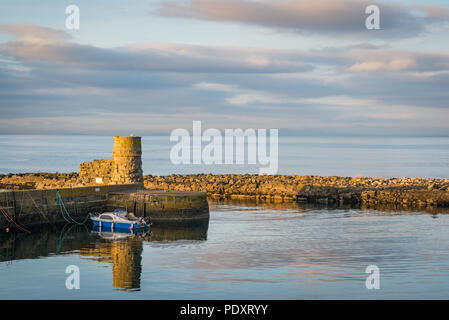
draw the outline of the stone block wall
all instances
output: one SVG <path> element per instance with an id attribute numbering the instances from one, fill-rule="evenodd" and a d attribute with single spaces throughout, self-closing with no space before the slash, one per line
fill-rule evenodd
<path id="1" fill-rule="evenodd" d="M 0 229 L 14 225 L 9 223 L 6 216 L 10 217 L 20 225 L 25 226 L 44 224 L 65 222 L 60 207 L 56 201 L 56 194 L 58 189 L 50 189 L 48 190 L 28 190 L 6 191 L 0 192 Z M 81 221 L 85 218 L 88 212 L 102 212 L 107 206 L 107 200 L 109 192 L 116 192 L 126 190 L 136 190 L 140 187 L 134 184 L 128 185 L 119 185 L 99 186 L 59 189 L 60 194 L 66 208 L 74 219 Z"/>
<path id="2" fill-rule="evenodd" d="M 114 138 L 113 155 L 112 153 L 113 159 L 101 159 L 90 162 L 85 162 L 80 165 L 79 178 L 79 183 L 86 186 L 91 185 L 126 184 L 143 184 L 143 176 L 141 154 L 142 154 L 141 145 L 141 137 L 128 136 L 115 136 Z"/>
<path id="3" fill-rule="evenodd" d="M 118 184 L 125 184 L 134 183 L 143 184 L 143 176 L 141 154 L 142 156 L 141 141 L 141 137 L 128 136 L 115 136 L 114 139 L 113 156 L 115 164 L 115 170 L 112 176 L 113 183 Z"/>
<path id="4" fill-rule="evenodd" d="M 104 184 L 113 184 L 113 177 L 116 170 L 115 165 L 116 165 L 114 159 L 99 159 L 91 162 L 87 162 L 81 163 L 79 167 L 80 169 L 78 178 L 80 183 L 87 185 Z"/>
<path id="5" fill-rule="evenodd" d="M 107 205 L 107 210 L 112 210 L 118 207 L 127 208 L 128 211 L 132 211 L 137 216 L 150 217 L 152 221 L 181 221 L 209 219 L 209 208 L 207 198 L 207 194 L 202 192 L 166 192 L 151 190 L 141 190 L 131 191 L 127 190 L 125 191 L 111 191 L 108 196 Z"/>

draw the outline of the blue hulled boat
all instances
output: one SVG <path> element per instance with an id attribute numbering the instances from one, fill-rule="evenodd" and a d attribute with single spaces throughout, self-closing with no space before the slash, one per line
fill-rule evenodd
<path id="1" fill-rule="evenodd" d="M 90 219 L 92 220 L 94 227 L 105 228 L 113 230 L 128 230 L 143 229 L 148 228 L 148 221 L 143 218 L 139 218 L 135 217 L 132 213 L 128 213 L 125 209 L 121 208 L 115 210 L 112 212 L 106 212 L 98 215 L 90 214 Z"/>

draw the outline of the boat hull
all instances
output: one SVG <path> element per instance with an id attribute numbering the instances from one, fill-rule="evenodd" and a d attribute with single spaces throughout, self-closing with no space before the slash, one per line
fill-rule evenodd
<path id="1" fill-rule="evenodd" d="M 115 222 L 96 220 L 92 219 L 94 227 L 111 229 L 116 230 L 132 230 L 141 229 L 145 229 L 149 228 L 146 225 L 142 225 L 137 223 L 133 223 Z"/>

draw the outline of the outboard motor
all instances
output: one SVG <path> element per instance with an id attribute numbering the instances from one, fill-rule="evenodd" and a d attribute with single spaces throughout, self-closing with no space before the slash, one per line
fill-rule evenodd
<path id="1" fill-rule="evenodd" d="M 144 219 L 143 217 L 143 221 L 149 226 L 153 225 L 152 224 L 150 221 L 149 217 L 145 217 Z"/>

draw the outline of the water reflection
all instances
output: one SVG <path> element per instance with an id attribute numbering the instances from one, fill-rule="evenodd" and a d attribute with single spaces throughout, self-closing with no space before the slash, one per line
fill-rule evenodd
<path id="1" fill-rule="evenodd" d="M 309 203 L 300 203 L 293 201 L 250 199 L 209 199 L 209 204 L 211 212 L 219 207 L 227 206 L 230 208 L 237 206 L 238 207 L 247 207 L 249 210 L 259 212 L 261 208 L 265 210 L 286 211 L 293 211 L 303 213 L 310 211 L 329 210 L 348 210 L 373 211 L 380 212 L 384 215 L 393 215 L 411 213 L 425 212 L 434 215 L 445 213 L 449 213 L 449 208 L 441 207 L 434 207 L 430 206 L 426 207 L 412 207 L 403 205 L 383 204 L 366 204 L 358 205 L 331 203 L 327 204 Z"/>
<path id="2" fill-rule="evenodd" d="M 195 240 L 206 241 L 209 221 L 205 220 L 199 222 L 177 223 L 155 223 L 148 232 L 112 232 L 108 230 L 82 225 L 69 224 L 56 226 L 38 227 L 32 228 L 32 234 L 21 233 L 13 230 L 8 233 L 1 233 L 0 238 L 0 262 L 11 262 L 23 259 L 33 259 L 71 253 L 77 253 L 84 259 L 111 264 L 113 280 L 112 286 L 114 290 L 126 291 L 131 290 L 135 291 L 140 290 L 140 281 L 142 269 L 142 255 L 144 242 L 186 240 Z"/>
<path id="3" fill-rule="evenodd" d="M 154 224 L 150 233 L 120 234 L 73 225 L 34 229 L 32 234 L 16 233 L 0 233 L 0 261 L 8 261 L 14 265 L 0 264 L 0 280 L 6 297 L 28 297 L 73 298 L 74 292 L 65 290 L 65 267 L 70 264 L 81 265 L 83 274 L 83 282 L 79 297 L 84 299 L 130 297 L 119 291 L 135 291 L 132 297 L 149 299 L 230 298 L 238 299 L 309 298 L 372 298 L 365 286 L 365 267 L 371 264 L 379 265 L 383 273 L 382 288 L 376 298 L 448 298 L 449 291 L 440 284 L 447 283 L 449 266 L 449 216 L 445 214 L 427 214 L 423 212 L 370 209 L 356 209 L 349 207 L 307 206 L 294 203 L 239 201 L 226 201 L 210 201 L 211 220 L 200 223 Z M 16 260 L 44 257 L 54 255 L 54 259 L 20 261 Z"/>
<path id="4" fill-rule="evenodd" d="M 0 262 L 27 259 L 34 259 L 42 257 L 46 257 L 53 254 L 58 254 L 77 250 L 81 247 L 89 246 L 91 242 L 91 236 L 86 226 L 82 225 L 58 225 L 56 226 L 38 227 L 30 228 L 31 234 L 19 232 L 14 229 L 7 233 L 4 230 L 0 235 Z"/>
<path id="5" fill-rule="evenodd" d="M 140 290 L 140 277 L 142 269 L 141 263 L 143 247 L 143 236 L 141 233 L 123 232 L 117 232 L 105 231 L 95 227 L 92 232 L 94 247 L 80 248 L 79 255 L 85 257 L 89 260 L 112 264 L 113 284 L 113 288 L 117 290 Z"/>
<path id="6" fill-rule="evenodd" d="M 257 210 L 260 208 L 271 210 L 277 210 L 281 211 L 290 210 L 294 210 L 300 212 L 302 212 L 311 206 L 304 206 L 294 201 L 278 201 L 274 200 L 272 201 L 268 200 L 254 199 L 208 199 L 210 211 L 214 211 L 218 207 L 222 208 L 223 206 L 236 207 L 247 207 L 250 209 Z"/>

